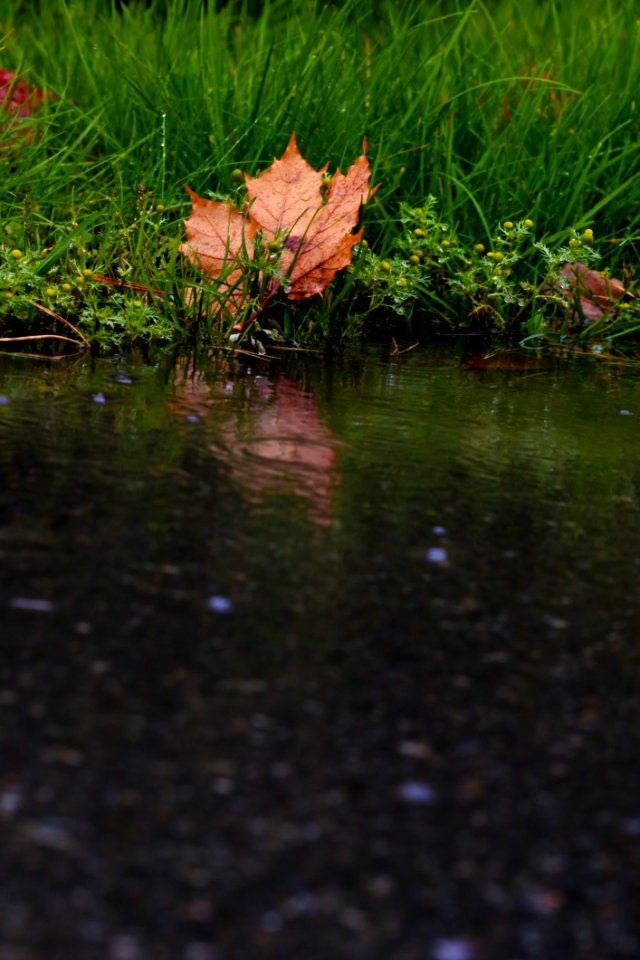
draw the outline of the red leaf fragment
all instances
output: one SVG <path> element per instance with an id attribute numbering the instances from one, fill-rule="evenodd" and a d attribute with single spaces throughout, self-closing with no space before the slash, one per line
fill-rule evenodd
<path id="1" fill-rule="evenodd" d="M 615 303 L 628 292 L 620 280 L 611 278 L 600 272 L 589 268 L 580 262 L 569 262 L 564 264 L 560 276 L 566 279 L 564 284 L 560 279 L 553 285 L 569 301 L 579 305 L 582 315 L 587 322 L 594 322 L 601 318 L 605 313 L 615 316 Z M 574 318 L 578 311 L 574 310 L 571 317 Z"/>
<path id="2" fill-rule="evenodd" d="M 470 356 L 463 362 L 466 367 L 476 370 L 491 370 L 515 372 L 545 369 L 549 364 L 549 359 L 525 354 L 510 350 L 500 350 L 493 353 L 494 354 Z"/>
<path id="3" fill-rule="evenodd" d="M 23 124 L 22 121 L 31 117 L 37 111 L 44 101 L 44 95 L 43 91 L 32 86 L 22 79 L 18 78 L 15 72 L 0 69 L 0 114 L 5 113 L 9 118 L 8 122 L 0 123 L 0 132 L 8 127 L 15 128 L 22 138 L 30 139 L 34 129 L 27 124 Z M 12 136 L 9 140 L 9 144 L 13 145 L 18 141 Z"/>
<path id="4" fill-rule="evenodd" d="M 14 71 L 0 70 L 0 107 L 16 118 L 30 117 L 34 111 L 43 103 L 44 96 L 42 91 L 32 86 L 22 79 L 17 79 Z"/>

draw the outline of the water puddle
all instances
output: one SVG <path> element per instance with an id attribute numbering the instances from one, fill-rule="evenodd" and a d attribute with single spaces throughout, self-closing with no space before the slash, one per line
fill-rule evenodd
<path id="1" fill-rule="evenodd" d="M 338 360 L 291 358 L 272 365 L 207 356 L 149 363 L 78 358 L 52 366 L 22 358 L 0 358 L 0 953 L 4 960 L 158 960 L 221 960 L 286 957 L 481 960 L 491 957 L 636 957 L 640 951 L 638 910 L 640 699 L 640 374 L 586 363 L 466 365 L 451 352 L 417 351 L 391 360 L 374 353 Z"/>

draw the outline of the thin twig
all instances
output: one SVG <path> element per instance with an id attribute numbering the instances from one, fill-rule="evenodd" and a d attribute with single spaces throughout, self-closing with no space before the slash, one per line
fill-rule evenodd
<path id="1" fill-rule="evenodd" d="M 7 356 L 14 358 L 25 359 L 35 359 L 53 362 L 58 362 L 62 360 L 67 360 L 71 357 L 76 356 L 84 351 L 78 351 L 74 353 L 61 355 L 39 354 L 27 352 L 12 352 L 4 350 L 0 350 L 0 355 Z"/>
<path id="2" fill-rule="evenodd" d="M 269 303 L 275 296 L 275 292 L 268 293 L 264 300 L 258 306 L 256 310 L 252 313 L 250 317 L 241 322 L 236 323 L 232 328 L 233 331 L 243 332 L 265 309 Z"/>
<path id="3" fill-rule="evenodd" d="M 101 274 L 93 274 L 94 281 L 116 287 L 130 290 L 137 292 L 152 294 L 158 297 L 164 297 L 165 291 L 158 289 L 114 279 Z"/>
<path id="4" fill-rule="evenodd" d="M 391 337 L 393 344 L 394 348 L 392 352 L 391 350 L 390 356 L 399 356 L 407 353 L 416 348 L 419 344 L 419 341 L 401 350 L 399 348 L 397 342 L 393 336 Z"/>
<path id="5" fill-rule="evenodd" d="M 41 334 L 37 335 L 33 335 L 18 337 L 1 337 L 0 342 L 10 342 L 29 341 L 47 339 L 54 339 L 66 341 L 78 345 L 78 341 L 62 335 L 48 334 Z"/>
<path id="6" fill-rule="evenodd" d="M 272 343 L 269 343 L 269 350 L 293 351 L 304 352 L 323 353 L 320 349 L 303 346 L 289 346 Z"/>
<path id="7" fill-rule="evenodd" d="M 58 321 L 66 325 L 83 341 L 86 346 L 90 346 L 90 344 L 86 337 L 69 321 L 63 317 L 36 301 L 31 301 L 36 308 Z"/>
<path id="8" fill-rule="evenodd" d="M 236 348 L 231 350 L 233 356 L 242 355 L 253 357 L 262 360 L 273 360 L 277 359 L 277 358 L 268 354 L 262 354 L 255 352 L 242 348 Z"/>

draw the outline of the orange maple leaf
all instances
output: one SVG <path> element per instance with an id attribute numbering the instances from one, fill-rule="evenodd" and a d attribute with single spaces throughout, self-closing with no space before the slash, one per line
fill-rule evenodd
<path id="1" fill-rule="evenodd" d="M 281 286 L 289 299 L 300 300 L 323 292 L 338 271 L 350 263 L 353 247 L 361 237 L 362 231 L 355 233 L 361 207 L 376 191 L 369 189 L 370 168 L 364 152 L 344 175 L 338 171 L 327 185 L 324 176 L 327 166 L 317 170 L 311 167 L 299 153 L 293 133 L 285 153 L 262 174 L 254 178 L 245 174 L 247 205 L 243 214 L 230 204 L 204 200 L 187 188 L 192 200 L 192 214 L 185 222 L 187 242 L 181 246 L 183 254 L 209 277 L 219 277 L 223 283 L 222 292 L 229 291 L 235 300 L 236 309 L 247 298 L 243 285 L 246 266 L 253 254 L 255 235 L 259 232 L 266 241 L 280 245 L 273 255 L 272 266 L 277 279 L 269 295 Z"/>

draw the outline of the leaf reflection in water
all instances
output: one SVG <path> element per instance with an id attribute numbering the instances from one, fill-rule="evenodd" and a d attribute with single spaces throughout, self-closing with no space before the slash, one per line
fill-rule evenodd
<path id="1" fill-rule="evenodd" d="M 193 420 L 195 416 L 206 426 L 208 449 L 228 467 L 236 484 L 251 503 L 264 505 L 267 497 L 280 494 L 294 495 L 306 500 L 310 520 L 322 526 L 329 525 L 333 518 L 332 494 L 339 481 L 337 450 L 339 443 L 320 417 L 314 396 L 286 376 L 231 379 L 230 371 L 212 380 L 200 371 L 183 371 L 177 377 L 168 407 L 175 414 Z"/>

